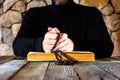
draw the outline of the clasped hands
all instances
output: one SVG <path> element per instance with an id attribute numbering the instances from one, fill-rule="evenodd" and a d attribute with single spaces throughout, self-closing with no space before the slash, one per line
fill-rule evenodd
<path id="1" fill-rule="evenodd" d="M 58 33 L 60 33 L 60 36 L 60 38 L 58 42 L 57 43 L 56 48 L 55 46 L 54 50 L 60 50 L 64 52 L 68 52 L 73 51 L 74 47 L 74 45 L 73 41 L 69 38 L 68 39 L 68 35 L 66 33 L 62 33 L 61 34 L 58 28 L 54 27 L 55 28 L 48 27 L 48 32 L 45 34 L 44 39 L 42 45 L 44 52 L 48 52 L 46 53 L 51 52 L 51 50 L 55 43 L 58 35 Z"/>

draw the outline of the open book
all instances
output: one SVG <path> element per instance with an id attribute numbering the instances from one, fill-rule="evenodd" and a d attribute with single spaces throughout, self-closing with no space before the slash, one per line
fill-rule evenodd
<path id="1" fill-rule="evenodd" d="M 74 51 L 72 52 L 64 52 L 65 54 L 75 60 L 80 61 L 95 61 L 95 56 L 93 52 L 87 51 Z M 56 61 L 57 60 L 54 54 L 55 53 L 51 53 L 37 52 L 29 52 L 27 55 L 27 60 L 30 61 Z M 64 59 L 63 60 L 67 59 L 63 56 L 60 56 Z"/>

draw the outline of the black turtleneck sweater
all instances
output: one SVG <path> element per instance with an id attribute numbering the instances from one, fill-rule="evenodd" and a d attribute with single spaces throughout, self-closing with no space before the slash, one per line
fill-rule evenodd
<path id="1" fill-rule="evenodd" d="M 76 4 L 73 2 L 69 2 L 66 4 L 61 6 L 51 5 L 43 7 L 37 8 L 32 8 L 27 11 L 24 16 L 21 27 L 18 34 L 13 43 L 13 49 L 16 56 L 19 56 L 26 57 L 26 56 L 29 51 L 31 51 L 43 52 L 42 46 L 42 42 L 45 34 L 47 32 L 47 28 L 50 26 L 52 27 L 56 27 L 61 31 L 59 32 L 67 33 L 69 38 L 73 40 L 75 46 L 74 49 L 76 51 L 92 51 L 95 53 L 95 57 L 97 58 L 101 58 L 110 57 L 112 53 L 113 49 L 113 44 L 109 35 L 105 24 L 102 17 L 101 13 L 96 8 L 92 7 L 83 6 L 78 4 Z"/>

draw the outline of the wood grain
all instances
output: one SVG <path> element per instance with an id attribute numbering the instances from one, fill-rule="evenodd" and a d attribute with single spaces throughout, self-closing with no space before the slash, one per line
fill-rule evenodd
<path id="1" fill-rule="evenodd" d="M 117 57 L 105 58 L 108 60 L 112 62 L 120 62 L 120 56 L 115 56 Z"/>
<path id="2" fill-rule="evenodd" d="M 19 73 L 15 73 L 17 74 L 13 76 L 10 80 L 44 80 L 44 76 L 46 72 L 46 70 L 48 66 L 48 63 L 50 62 L 30 62 L 19 71 L 17 72 Z"/>
<path id="3" fill-rule="evenodd" d="M 28 62 L 25 60 L 13 60 L 11 61 L 10 61 L 0 65 L 0 80 L 7 80 L 12 76 L 20 69 Z"/>
<path id="4" fill-rule="evenodd" d="M 91 63 L 79 63 L 73 66 L 75 71 L 77 72 L 80 77 L 81 80 L 119 80 L 110 74 L 101 69 L 95 65 Z"/>
<path id="5" fill-rule="evenodd" d="M 56 65 L 53 63 L 51 63 L 48 68 L 45 78 L 45 80 L 79 80 L 79 77 L 78 77 L 76 72 L 74 71 L 72 66 L 66 66 L 60 65 Z"/>
<path id="6" fill-rule="evenodd" d="M 114 75 L 116 77 L 120 79 L 120 63 L 118 62 L 108 62 L 104 63 L 100 62 L 102 63 L 95 63 L 95 65 L 96 65 L 104 70 L 109 73 Z"/>
<path id="7" fill-rule="evenodd" d="M 68 66 L 64 65 L 55 65 L 55 63 L 53 62 L 45 62 L 37 61 L 39 62 L 34 61 L 32 62 L 28 62 L 25 58 L 17 57 L 19 58 L 9 57 L 5 57 L 5 59 L 4 61 L 4 57 L 0 57 L 1 62 L 0 67 L 0 80 L 120 80 L 120 57 L 119 57 L 100 59 L 93 62 L 79 62 L 73 65 Z"/>
<path id="8" fill-rule="evenodd" d="M 14 56 L 0 56 L 0 64 L 2 64 L 9 61 L 14 59 L 16 57 Z"/>

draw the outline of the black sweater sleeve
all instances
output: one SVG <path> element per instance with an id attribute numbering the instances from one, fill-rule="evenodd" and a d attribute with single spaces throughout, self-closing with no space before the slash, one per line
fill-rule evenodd
<path id="1" fill-rule="evenodd" d="M 13 43 L 14 54 L 17 56 L 24 57 L 26 57 L 28 52 L 30 51 L 41 52 L 43 51 L 41 45 L 42 47 L 42 42 L 43 38 L 24 38 L 18 37 L 20 38 L 16 38 Z"/>
<path id="2" fill-rule="evenodd" d="M 38 25 L 37 25 L 38 23 L 36 19 L 37 19 L 35 14 L 33 13 L 37 13 L 37 11 L 33 9 L 28 10 L 25 14 L 21 25 L 21 27 L 18 33 L 16 38 L 15 39 L 13 43 L 13 50 L 15 55 L 17 56 L 26 57 L 28 52 L 31 51 L 41 51 L 41 52 L 43 51 L 42 46 L 43 36 L 41 36 L 41 34 L 36 33 L 37 31 Z M 39 27 L 40 29 L 40 26 Z"/>
<path id="3" fill-rule="evenodd" d="M 97 58 L 101 58 L 110 57 L 112 53 L 113 49 L 113 47 L 114 47 L 109 34 L 107 30 L 107 28 L 102 17 L 102 15 L 100 11 L 95 8 L 94 7 L 92 11 L 92 8 L 90 12 L 89 10 L 91 16 L 88 17 L 88 21 L 89 19 L 87 26 L 85 35 L 87 36 L 83 39 L 79 40 L 76 40 L 75 43 L 75 50 L 91 51 L 95 53 L 95 57 Z"/>

